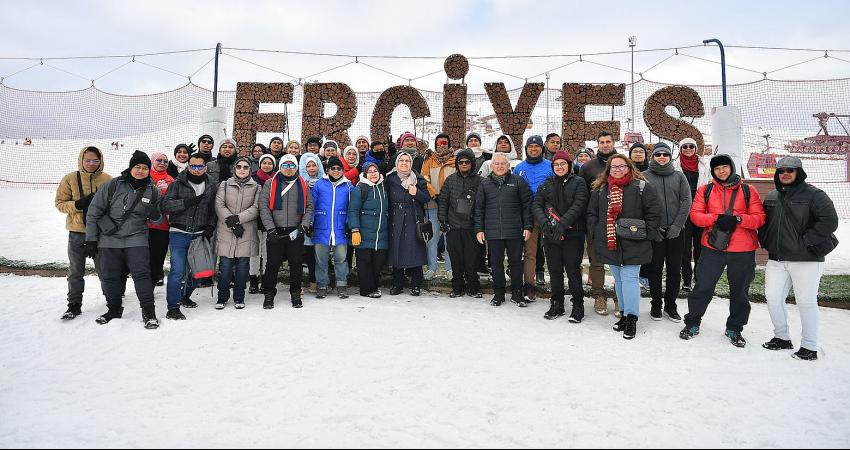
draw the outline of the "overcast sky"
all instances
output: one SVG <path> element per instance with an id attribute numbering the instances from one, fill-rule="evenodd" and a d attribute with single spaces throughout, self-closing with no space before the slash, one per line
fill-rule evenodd
<path id="1" fill-rule="evenodd" d="M 394 76 L 357 63 L 308 79 L 346 82 L 357 91 L 378 91 L 433 72 L 439 73 L 411 82 L 418 88 L 440 91 L 446 78 L 442 71 L 443 57 L 458 52 L 470 56 L 564 54 L 628 50 L 628 35 L 638 36 L 637 50 L 700 44 L 703 39 L 717 37 L 727 44 L 850 50 L 850 2 L 840 0 L 815 2 L 787 1 L 539 1 L 319 1 L 152 1 L 142 2 L 2 0 L 0 57 L 47 57 L 128 54 L 214 47 L 218 41 L 227 47 L 371 55 L 440 56 L 436 59 L 405 60 L 364 58 L 359 61 L 398 75 Z M 177 88 L 214 55 L 211 51 L 142 58 L 106 75 L 131 59 L 54 60 L 14 75 L 39 61 L 0 60 L 0 76 L 8 77 L 4 83 L 15 88 L 59 91 L 87 88 L 94 79 L 101 90 L 125 94 L 157 92 Z M 233 90 L 237 81 L 292 81 L 353 61 L 343 57 L 308 57 L 229 50 L 221 58 L 221 90 Z M 473 67 L 467 79 L 471 92 L 482 92 L 485 81 L 504 81 L 509 88 L 520 87 L 525 79 L 570 63 L 575 57 L 470 61 L 474 64 L 517 77 Z M 621 68 L 626 72 L 583 62 L 550 72 L 552 88 L 566 81 L 629 82 L 629 55 L 586 57 L 588 61 Z M 720 67 L 681 55 L 673 57 L 645 74 L 647 79 L 683 83 L 719 84 Z M 727 49 L 728 63 L 764 72 L 822 56 L 818 53 Z M 850 77 L 850 52 L 835 53 L 833 58 L 818 60 L 769 75 L 778 79 L 818 79 Z M 675 53 L 670 51 L 637 55 L 636 71 L 640 73 Z M 762 79 L 760 74 L 729 68 L 729 82 L 736 83 Z M 686 55 L 719 60 L 719 51 L 716 47 L 681 50 Z M 212 63 L 194 75 L 194 83 L 212 88 Z M 286 73 L 286 76 L 237 59 L 233 56 Z M 182 75 L 175 75 L 143 64 L 157 66 Z"/>

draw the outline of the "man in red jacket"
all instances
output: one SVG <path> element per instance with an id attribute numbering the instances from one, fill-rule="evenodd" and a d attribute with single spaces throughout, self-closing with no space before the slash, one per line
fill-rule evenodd
<path id="1" fill-rule="evenodd" d="M 766 217 L 762 202 L 755 188 L 745 184 L 735 170 L 735 164 L 728 155 L 716 155 L 710 163 L 713 182 L 700 188 L 695 196 L 690 216 L 692 222 L 698 227 L 706 229 L 702 240 L 703 251 L 698 266 L 699 276 L 694 289 L 688 297 L 689 312 L 685 317 L 686 326 L 680 333 L 680 338 L 687 340 L 699 335 L 701 320 L 714 295 L 716 285 L 726 268 L 730 294 L 730 314 L 726 326 L 726 335 L 735 347 L 745 347 L 746 341 L 740 334 L 747 323 L 751 309 L 748 292 L 755 274 L 755 251 L 759 248 L 758 231 L 765 223 Z"/>

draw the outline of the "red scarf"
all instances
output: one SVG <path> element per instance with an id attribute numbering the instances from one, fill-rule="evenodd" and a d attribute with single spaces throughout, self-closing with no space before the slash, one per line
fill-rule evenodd
<path id="1" fill-rule="evenodd" d="M 698 173 L 699 171 L 699 157 L 696 153 L 690 157 L 680 153 L 680 161 L 683 172 Z"/>
<path id="2" fill-rule="evenodd" d="M 272 178 L 272 176 L 276 173 L 274 172 L 268 172 L 268 173 L 262 170 L 258 170 L 256 173 L 257 180 L 259 185 L 264 186 L 265 182 Z"/>
<path id="3" fill-rule="evenodd" d="M 612 177 L 608 177 L 609 197 L 609 201 L 607 217 L 607 246 L 608 250 L 613 251 L 617 250 L 618 246 L 616 232 L 616 222 L 619 216 L 622 212 L 623 200 L 623 189 L 631 183 L 633 176 L 631 171 L 627 175 L 619 179 Z"/>

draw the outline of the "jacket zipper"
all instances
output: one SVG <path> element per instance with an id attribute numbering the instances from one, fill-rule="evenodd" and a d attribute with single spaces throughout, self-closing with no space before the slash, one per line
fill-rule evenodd
<path id="1" fill-rule="evenodd" d="M 335 209 L 336 195 L 336 187 L 331 183 L 333 195 L 332 196 L 331 220 L 330 225 L 331 225 L 330 242 L 329 242 L 331 246 L 335 246 L 335 223 L 334 218 L 336 213 Z"/>
<path id="2" fill-rule="evenodd" d="M 669 221 L 669 210 L 667 198 L 666 181 L 666 177 L 662 177 L 662 185 L 664 194 L 665 214 L 665 221 Z"/>
<path id="3" fill-rule="evenodd" d="M 381 225 L 382 225 L 383 205 L 383 197 L 380 192 L 380 189 L 377 189 L 377 196 L 380 204 L 379 208 L 379 218 L 376 236 L 375 247 L 376 252 L 378 249 Z M 372 188 L 375 189 L 377 188 L 377 185 Z"/>

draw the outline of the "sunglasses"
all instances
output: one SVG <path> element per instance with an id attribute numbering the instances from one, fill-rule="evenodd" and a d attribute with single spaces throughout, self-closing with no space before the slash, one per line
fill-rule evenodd
<path id="1" fill-rule="evenodd" d="M 294 169 L 298 166 L 296 164 L 292 163 L 284 163 L 280 165 L 281 168 L 286 169 Z"/>
<path id="2" fill-rule="evenodd" d="M 198 171 L 202 170 L 207 167 L 206 166 L 205 164 L 201 164 L 197 165 L 189 165 L 190 170 L 193 170 Z"/>
<path id="3" fill-rule="evenodd" d="M 166 159 L 156 159 L 155 162 L 164 164 L 169 162 L 168 161 L 167 159 Z"/>
<path id="4" fill-rule="evenodd" d="M 462 161 L 458 161 L 458 165 L 471 165 L 472 163 L 471 161 L 467 160 L 460 160 Z"/>
<path id="5" fill-rule="evenodd" d="M 669 158 L 672 156 L 668 153 L 657 153 L 653 156 L 658 157 L 664 157 Z"/>
<path id="6" fill-rule="evenodd" d="M 209 140 L 201 140 L 200 143 L 203 144 L 209 144 L 209 145 L 213 144 L 213 142 Z"/>
<path id="7" fill-rule="evenodd" d="M 329 171 L 341 171 L 344 169 L 340 166 L 336 166 L 332 167 L 329 167 Z"/>
<path id="8" fill-rule="evenodd" d="M 250 168 L 250 166 L 244 165 L 237 165 L 236 168 L 238 170 L 249 170 Z"/>
<path id="9" fill-rule="evenodd" d="M 787 174 L 792 174 L 797 172 L 797 169 L 793 168 L 780 168 L 782 169 L 777 169 L 776 173 L 780 175 Z"/>
<path id="10" fill-rule="evenodd" d="M 680 147 L 683 149 L 688 149 L 695 150 L 696 148 L 696 146 L 692 144 L 687 144 Z"/>
<path id="11" fill-rule="evenodd" d="M 440 146 L 447 146 L 449 145 L 449 141 L 447 140 L 440 140 L 436 141 L 436 144 Z"/>

